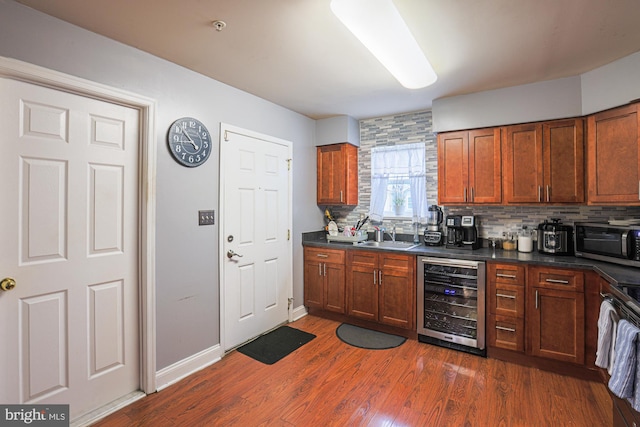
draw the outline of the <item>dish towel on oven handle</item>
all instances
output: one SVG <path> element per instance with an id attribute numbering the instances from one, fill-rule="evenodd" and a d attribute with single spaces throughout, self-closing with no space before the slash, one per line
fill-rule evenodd
<path id="1" fill-rule="evenodd" d="M 607 369 L 608 373 L 611 374 L 615 355 L 615 348 L 616 334 L 619 318 L 616 310 L 613 304 L 607 300 L 603 300 L 601 304 L 599 316 L 597 324 L 598 326 L 598 332 L 597 347 L 595 365 L 599 367 Z"/>
<path id="2" fill-rule="evenodd" d="M 640 372 L 637 372 L 638 337 L 640 330 L 635 326 L 623 318 L 618 324 L 617 334 L 615 344 L 615 359 L 613 365 L 611 377 L 609 381 L 608 386 L 612 393 L 621 398 L 625 398 L 630 400 L 633 406 L 635 406 L 634 401 L 640 402 L 640 389 L 636 386 L 637 376 Z M 640 383 L 637 384 L 640 388 Z"/>

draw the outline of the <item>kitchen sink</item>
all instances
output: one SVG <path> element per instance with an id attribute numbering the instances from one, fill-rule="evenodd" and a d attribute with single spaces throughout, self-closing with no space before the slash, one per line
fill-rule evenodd
<path id="1" fill-rule="evenodd" d="M 381 242 L 371 241 L 366 241 L 359 244 L 358 246 L 375 247 L 383 249 L 387 249 L 405 251 L 419 246 L 421 245 L 412 242 L 402 241 L 385 241 Z"/>

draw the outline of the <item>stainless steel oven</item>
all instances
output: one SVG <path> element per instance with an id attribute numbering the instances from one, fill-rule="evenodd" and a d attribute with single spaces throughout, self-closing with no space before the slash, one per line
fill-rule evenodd
<path id="1" fill-rule="evenodd" d="M 417 290 L 418 304 L 417 326 L 418 340 L 424 342 L 456 349 L 484 356 L 486 355 L 485 340 L 485 262 L 418 256 Z"/>

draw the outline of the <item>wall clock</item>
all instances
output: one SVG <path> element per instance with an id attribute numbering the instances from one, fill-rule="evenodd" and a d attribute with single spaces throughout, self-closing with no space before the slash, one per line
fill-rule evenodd
<path id="1" fill-rule="evenodd" d="M 175 121 L 171 126 L 168 135 L 168 142 L 170 151 L 178 163 L 188 167 L 196 167 L 202 165 L 209 157 L 212 147 L 210 135 L 207 129 L 199 120 L 189 117 L 183 117 Z"/>

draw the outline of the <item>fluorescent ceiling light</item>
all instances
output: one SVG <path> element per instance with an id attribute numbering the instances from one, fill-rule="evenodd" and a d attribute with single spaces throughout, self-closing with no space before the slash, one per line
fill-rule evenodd
<path id="1" fill-rule="evenodd" d="M 391 0 L 332 0 L 330 6 L 332 11 L 340 20 L 388 70 L 404 87 L 411 89 L 423 88 L 433 83 L 437 80 L 436 74 Z"/>

